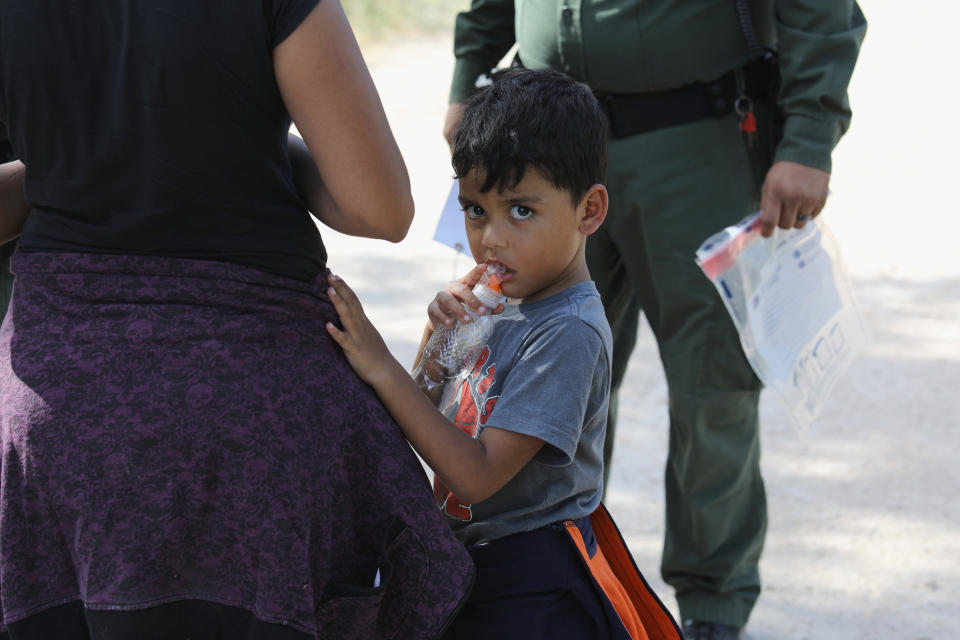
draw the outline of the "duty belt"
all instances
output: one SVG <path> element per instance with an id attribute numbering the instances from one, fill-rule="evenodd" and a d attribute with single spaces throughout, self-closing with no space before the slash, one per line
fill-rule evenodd
<path id="1" fill-rule="evenodd" d="M 634 94 L 610 94 L 595 92 L 598 99 L 610 119 L 610 138 L 620 138 L 692 122 L 710 117 L 724 117 L 733 111 L 738 99 L 745 96 L 755 102 L 771 105 L 775 103 L 777 87 L 776 60 L 763 57 L 751 62 L 741 69 L 730 72 L 713 81 L 695 83 L 664 91 Z"/>

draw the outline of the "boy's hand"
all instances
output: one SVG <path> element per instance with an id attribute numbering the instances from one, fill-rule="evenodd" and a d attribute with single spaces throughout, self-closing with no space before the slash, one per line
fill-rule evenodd
<path id="1" fill-rule="evenodd" d="M 485 305 L 472 293 L 472 289 L 479 281 L 486 268 L 486 263 L 478 263 L 464 277 L 447 283 L 428 306 L 428 315 L 431 329 L 435 329 L 439 325 L 452 326 L 456 321 L 465 322 L 471 322 L 471 316 L 464 310 L 463 305 L 467 305 L 479 315 L 502 312 L 505 308 L 503 304 L 498 304 L 495 309 L 490 309 Z"/>
<path id="2" fill-rule="evenodd" d="M 388 376 L 398 364 L 389 351 L 382 337 L 366 316 L 359 300 L 356 295 L 341 278 L 332 274 L 327 279 L 331 286 L 327 291 L 340 319 L 343 329 L 339 329 L 332 323 L 328 322 L 325 328 L 342 349 L 352 367 L 363 380 L 375 388 L 380 381 L 377 376 Z"/>

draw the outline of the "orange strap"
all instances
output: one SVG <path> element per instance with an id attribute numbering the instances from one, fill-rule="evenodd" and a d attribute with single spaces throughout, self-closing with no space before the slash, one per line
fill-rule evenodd
<path id="1" fill-rule="evenodd" d="M 627 630 L 632 640 L 650 640 L 629 596 L 609 565 L 599 544 L 593 557 L 589 557 L 581 532 L 573 521 L 566 521 L 564 524 L 569 535 L 575 544 L 588 567 L 590 572 L 616 611 Z"/>
<path id="2" fill-rule="evenodd" d="M 635 563 L 616 525 L 602 502 L 591 515 L 591 524 L 598 542 L 597 546 L 605 551 L 606 557 L 615 575 L 630 596 L 631 601 L 646 630 L 654 640 L 683 640 L 683 635 L 675 620 L 647 583 Z"/>

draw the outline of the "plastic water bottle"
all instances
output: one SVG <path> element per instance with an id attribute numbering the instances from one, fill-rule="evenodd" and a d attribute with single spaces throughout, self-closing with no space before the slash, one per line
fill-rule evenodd
<path id="1" fill-rule="evenodd" d="M 472 367 L 492 333 L 493 321 L 492 315 L 479 315 L 465 304 L 464 308 L 471 318 L 470 322 L 457 321 L 453 326 L 441 325 L 437 326 L 424 348 L 420 362 L 412 373 L 420 388 L 437 404 L 440 399 L 445 384 L 450 380 L 457 377 L 465 368 Z M 507 299 L 502 295 L 500 277 L 504 269 L 503 265 L 489 265 L 471 292 L 491 311 Z"/>

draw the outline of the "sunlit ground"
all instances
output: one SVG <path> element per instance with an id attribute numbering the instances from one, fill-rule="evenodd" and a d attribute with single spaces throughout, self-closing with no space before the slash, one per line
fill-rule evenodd
<path id="1" fill-rule="evenodd" d="M 960 590 L 960 477 L 958 466 L 960 414 L 955 397 L 960 375 L 960 269 L 956 247 L 960 238 L 956 117 L 955 61 L 958 56 L 955 31 L 960 12 L 953 4 L 921 0 L 908 6 L 888 0 L 863 1 L 870 27 L 851 89 L 854 124 L 836 151 L 831 200 L 824 214 L 841 243 L 848 269 L 875 337 L 869 350 L 832 392 L 820 420 L 802 437 L 785 424 L 771 396 L 762 403 L 765 475 L 769 497 L 770 527 L 761 567 L 765 588 L 748 628 L 750 639 L 926 639 L 955 637 L 959 621 L 955 599 Z M 468 261 L 430 239 L 451 181 L 448 153 L 440 133 L 452 63 L 450 35 L 445 29 L 438 35 L 382 36 L 364 42 L 364 49 L 410 171 L 419 213 L 408 238 L 399 245 L 349 238 L 325 231 L 332 268 L 356 288 L 398 359 L 411 361 L 424 322 L 426 305 L 442 283 L 467 269 Z M 666 392 L 654 343 L 644 329 L 632 360 L 621 400 L 621 417 L 608 503 L 643 571 L 671 607 L 674 597 L 657 576 L 663 522 L 662 473 L 666 450 Z"/>

